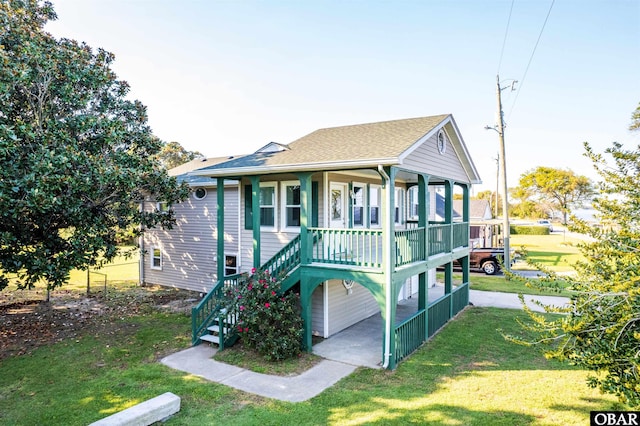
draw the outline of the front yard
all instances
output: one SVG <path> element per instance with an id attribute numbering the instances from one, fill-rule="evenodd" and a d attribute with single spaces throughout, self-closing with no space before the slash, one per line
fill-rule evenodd
<path id="1" fill-rule="evenodd" d="M 156 361 L 167 354 L 189 346 L 190 317 L 172 308 L 181 305 L 170 300 L 171 291 L 126 287 L 109 294 L 109 298 L 94 297 L 95 301 L 107 305 L 117 301 L 117 305 L 75 327 L 70 322 L 80 311 L 67 309 L 69 317 L 55 328 L 71 328 L 75 331 L 34 343 L 35 336 L 12 335 L 13 343 L 27 349 L 17 352 L 5 351 L 0 362 L 0 424 L 50 424 L 85 425 L 117 411 L 168 391 L 182 397 L 182 410 L 166 423 L 175 425 L 228 424 L 236 425 L 327 424 L 404 424 L 409 423 L 519 425 L 588 424 L 589 410 L 615 409 L 617 405 L 612 397 L 602 395 L 584 385 L 586 372 L 544 359 L 536 350 L 507 343 L 497 330 L 514 333 L 519 330 L 514 318 L 524 315 L 520 311 L 474 308 L 468 309 L 392 372 L 362 368 L 310 401 L 299 403 L 287 403 L 263 398 L 169 369 Z M 0 328 L 11 331 L 17 318 L 35 321 L 42 313 L 3 309 L 0 313 Z M 184 294 L 173 291 L 173 299 L 184 300 Z M 64 309 L 55 306 L 55 300 L 50 309 Z"/>

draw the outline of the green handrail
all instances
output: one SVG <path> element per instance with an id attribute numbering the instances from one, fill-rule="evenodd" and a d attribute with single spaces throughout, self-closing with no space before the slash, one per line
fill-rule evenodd
<path id="1" fill-rule="evenodd" d="M 300 245 L 301 239 L 299 234 L 259 268 L 263 271 L 267 271 L 271 277 L 277 277 L 287 275 L 292 270 L 300 264 Z"/>
<path id="2" fill-rule="evenodd" d="M 192 308 L 192 345 L 200 344 L 200 337 L 205 334 L 207 329 L 216 316 L 222 321 L 228 316 L 227 311 L 231 305 L 230 301 L 227 295 L 233 288 L 238 286 L 245 276 L 244 274 L 237 274 L 224 277 L 223 280 L 218 281 L 202 300 L 196 306 Z M 225 333 L 221 333 L 221 344 L 223 344 L 224 334 Z"/>

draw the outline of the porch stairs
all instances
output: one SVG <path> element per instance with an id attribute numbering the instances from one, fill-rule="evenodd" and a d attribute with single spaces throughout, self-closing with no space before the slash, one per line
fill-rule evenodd
<path id="1" fill-rule="evenodd" d="M 238 338 L 237 325 L 238 313 L 233 302 L 232 296 L 236 288 L 244 283 L 248 277 L 246 274 L 235 274 L 218 281 L 197 306 L 192 308 L 192 344 L 197 345 L 204 341 L 217 344 L 220 350 L 233 345 Z M 283 292 L 289 289 L 300 280 L 298 269 L 300 262 L 300 236 L 298 236 L 262 265 L 260 269 L 268 272 L 273 277 L 284 277 L 281 288 Z"/>

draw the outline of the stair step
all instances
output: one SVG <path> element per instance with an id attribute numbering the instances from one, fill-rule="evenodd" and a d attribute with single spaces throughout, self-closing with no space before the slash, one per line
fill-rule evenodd
<path id="1" fill-rule="evenodd" d="M 200 338 L 201 340 L 213 343 L 219 344 L 220 342 L 219 336 L 216 335 L 207 334 L 200 336 Z"/>
<path id="2" fill-rule="evenodd" d="M 218 333 L 219 333 L 221 328 L 218 324 L 214 324 L 206 328 L 211 332 Z M 231 327 L 227 326 L 228 327 L 223 327 L 225 334 L 229 333 L 231 329 Z"/>

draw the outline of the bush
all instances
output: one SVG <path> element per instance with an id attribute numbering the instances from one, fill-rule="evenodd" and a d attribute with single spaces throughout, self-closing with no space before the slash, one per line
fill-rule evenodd
<path id="1" fill-rule="evenodd" d="M 269 361 L 283 360 L 300 355 L 302 348 L 303 322 L 301 315 L 299 295 L 291 291 L 281 295 L 281 280 L 271 277 L 267 271 L 254 271 L 248 280 L 237 289 L 236 303 L 239 314 L 238 331 L 245 345 L 253 349 Z"/>
<path id="2" fill-rule="evenodd" d="M 510 234 L 531 235 L 550 235 L 549 228 L 545 226 L 527 225 L 510 225 Z"/>

